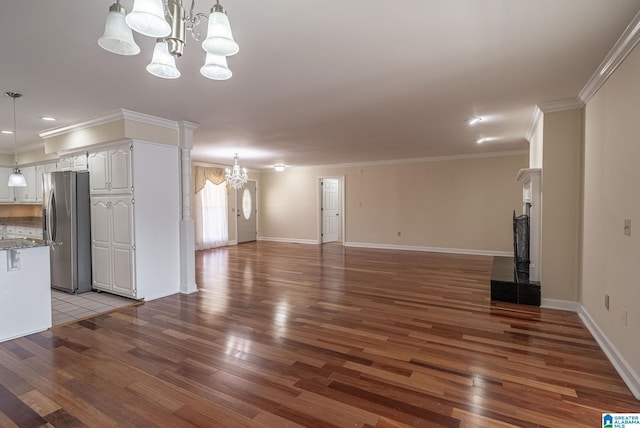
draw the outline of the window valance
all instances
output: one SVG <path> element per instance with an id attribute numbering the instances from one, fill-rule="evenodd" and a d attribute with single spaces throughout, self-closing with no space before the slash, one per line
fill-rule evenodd
<path id="1" fill-rule="evenodd" d="M 193 169 L 195 188 L 195 193 L 199 192 L 203 189 L 205 185 L 207 180 L 214 184 L 219 185 L 225 181 L 225 170 L 221 168 L 194 166 Z"/>

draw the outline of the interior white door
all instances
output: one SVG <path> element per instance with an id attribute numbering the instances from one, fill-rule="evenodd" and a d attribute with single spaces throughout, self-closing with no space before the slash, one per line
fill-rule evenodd
<path id="1" fill-rule="evenodd" d="M 341 222 L 340 217 L 340 199 L 339 194 L 340 184 L 338 179 L 322 179 L 322 243 L 339 241 L 340 237 L 340 226 Z"/>
<path id="2" fill-rule="evenodd" d="M 248 181 L 244 186 L 236 191 L 237 230 L 238 243 L 247 242 L 256 240 L 257 234 L 256 211 L 257 213 L 256 200 L 256 181 Z"/>

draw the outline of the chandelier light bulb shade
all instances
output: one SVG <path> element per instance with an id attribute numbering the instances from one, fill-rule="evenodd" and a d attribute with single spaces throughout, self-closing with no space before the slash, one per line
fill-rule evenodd
<path id="1" fill-rule="evenodd" d="M 231 56 L 239 52 L 239 47 L 233 38 L 229 21 L 227 14 L 222 7 L 216 4 L 211 11 L 208 24 L 207 37 L 202 43 L 202 48 L 208 53 L 221 56 Z"/>
<path id="2" fill-rule="evenodd" d="M 202 75 L 210 79 L 217 80 L 225 80 L 229 79 L 232 75 L 231 71 L 228 67 L 226 57 L 224 56 L 220 56 L 207 53 L 206 56 L 205 64 L 201 67 L 200 71 Z"/>
<path id="3" fill-rule="evenodd" d="M 27 184 L 25 176 L 22 174 L 19 168 L 14 168 L 14 169 L 13 173 L 9 176 L 8 182 L 8 186 L 11 187 L 26 187 Z"/>
<path id="4" fill-rule="evenodd" d="M 148 72 L 155 76 L 166 79 L 175 79 L 180 77 L 180 72 L 176 66 L 175 57 L 169 53 L 166 41 L 162 40 L 158 40 L 155 46 L 151 63 L 146 68 Z"/>
<path id="5" fill-rule="evenodd" d="M 165 18 L 164 5 L 162 0 L 135 0 L 133 6 L 132 10 L 126 17 L 126 22 L 130 28 L 143 35 L 156 38 L 162 38 L 168 36 L 171 32 L 171 27 Z"/>
<path id="6" fill-rule="evenodd" d="M 225 179 L 228 185 L 235 189 L 239 189 L 243 187 L 247 183 L 248 179 L 248 173 L 246 168 L 241 168 L 238 163 L 239 158 L 236 152 L 234 159 L 234 164 L 233 169 L 226 168 L 225 173 Z"/>
<path id="7" fill-rule="evenodd" d="M 140 48 L 135 42 L 131 28 L 127 25 L 125 16 L 126 12 L 124 8 L 115 2 L 110 8 L 106 19 L 104 35 L 98 39 L 99 46 L 111 53 L 128 56 L 131 55 L 136 55 L 140 53 Z"/>

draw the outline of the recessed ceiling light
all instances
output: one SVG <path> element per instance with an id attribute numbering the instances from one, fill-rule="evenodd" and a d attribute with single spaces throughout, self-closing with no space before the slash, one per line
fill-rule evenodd
<path id="1" fill-rule="evenodd" d="M 496 137 L 483 137 L 477 140 L 476 139 L 477 144 L 481 144 L 487 142 L 496 140 Z"/>
<path id="2" fill-rule="evenodd" d="M 9 130 L 1 130 L 0 133 L 5 134 L 12 135 L 13 133 L 13 131 Z"/>
<path id="3" fill-rule="evenodd" d="M 275 164 L 274 167 L 275 171 L 280 172 L 284 171 L 285 169 L 285 165 L 281 164 Z"/>
<path id="4" fill-rule="evenodd" d="M 467 119 L 468 124 L 471 126 L 476 124 L 483 120 L 482 119 L 481 117 L 472 117 L 474 118 Z"/>
<path id="5" fill-rule="evenodd" d="M 41 116 L 40 119 L 46 121 L 56 121 L 56 118 L 48 116 Z"/>

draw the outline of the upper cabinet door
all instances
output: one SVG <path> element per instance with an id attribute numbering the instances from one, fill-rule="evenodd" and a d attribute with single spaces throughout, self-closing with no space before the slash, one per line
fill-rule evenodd
<path id="1" fill-rule="evenodd" d="M 46 173 L 52 172 L 56 170 L 56 163 L 50 163 L 48 164 L 36 165 L 35 169 L 36 173 L 36 202 L 42 202 L 43 198 L 43 175 Z"/>
<path id="2" fill-rule="evenodd" d="M 88 168 L 88 154 L 86 153 L 80 153 L 82 154 L 77 154 L 73 156 L 73 161 L 72 170 L 77 171 L 86 171 Z"/>
<path id="3" fill-rule="evenodd" d="M 36 202 L 36 170 L 35 166 L 29 166 L 27 167 L 22 167 L 21 171 L 25 178 L 26 182 L 26 187 L 22 187 L 14 189 L 16 197 L 17 202 L 26 203 L 31 203 Z"/>
<path id="4" fill-rule="evenodd" d="M 117 193 L 119 194 L 123 193 L 128 194 L 132 193 L 131 164 L 131 149 L 129 145 L 115 149 L 109 150 L 110 178 L 110 190 L 113 194 Z"/>
<path id="5" fill-rule="evenodd" d="M 65 171 L 72 170 L 73 162 L 73 157 L 69 156 L 65 156 L 67 157 L 61 157 L 58 162 L 57 165 L 57 170 L 60 171 Z"/>
<path id="6" fill-rule="evenodd" d="M 132 194 L 132 188 L 131 147 L 129 145 L 89 154 L 88 161 L 90 176 L 90 191 L 92 195 L 105 194 Z"/>
<path id="7" fill-rule="evenodd" d="M 9 177 L 13 171 L 11 168 L 0 167 L 0 203 L 11 203 L 15 202 L 14 195 L 14 188 L 7 185 Z"/>
<path id="8" fill-rule="evenodd" d="M 90 153 L 88 159 L 88 164 L 90 176 L 90 194 L 105 194 L 109 192 L 108 163 L 109 159 L 107 151 L 100 151 L 102 152 Z"/>

